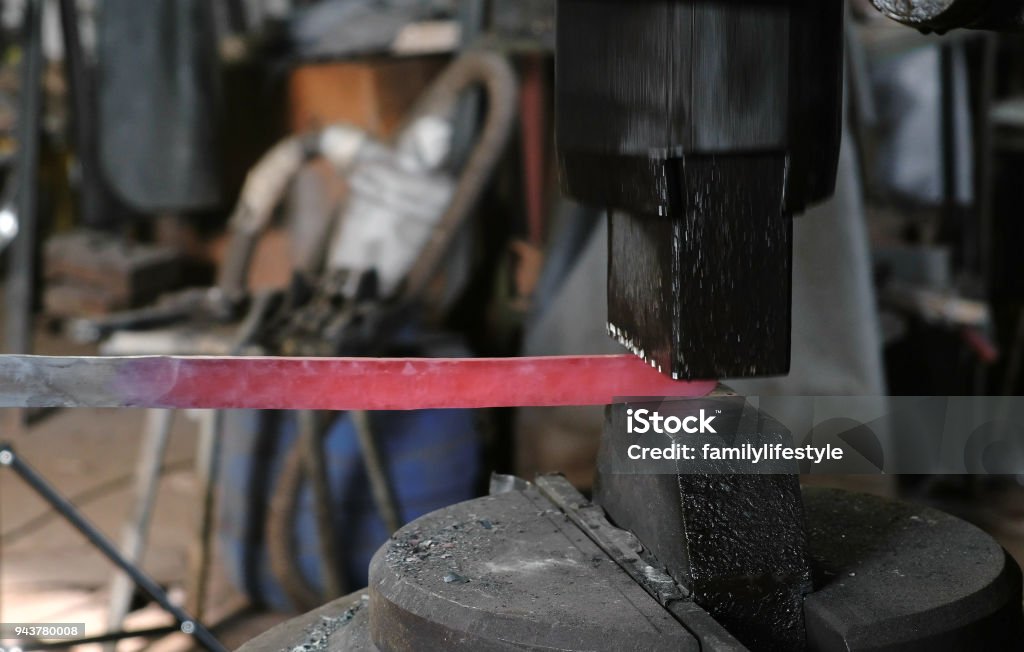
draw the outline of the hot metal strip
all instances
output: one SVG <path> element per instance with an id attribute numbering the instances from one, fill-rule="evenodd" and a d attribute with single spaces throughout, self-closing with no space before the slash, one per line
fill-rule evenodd
<path id="1" fill-rule="evenodd" d="M 0 355 L 0 408 L 35 407 L 333 410 L 405 410 L 539 406 L 609 405 L 618 396 L 704 397 L 716 387 L 715 381 L 673 382 L 632 356 L 592 356 L 492 359 L 271 358 L 250 357 L 56 357 Z"/>

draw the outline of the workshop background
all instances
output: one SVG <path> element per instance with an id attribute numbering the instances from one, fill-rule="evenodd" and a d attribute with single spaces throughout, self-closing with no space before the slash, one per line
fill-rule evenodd
<path id="1" fill-rule="evenodd" d="M 553 0 L 8 0 L 0 3 L 0 260 L 3 273 L 3 352 L 72 355 L 516 356 L 622 352 L 606 331 L 607 220 L 602 211 L 570 202 L 559 195 L 553 133 Z M 523 476 L 558 470 L 584 492 L 590 489 L 604 412 L 598 407 L 389 414 L 187 413 L 123 410 L 5 411 L 1 434 L 167 590 L 232 647 L 293 615 L 365 586 L 369 558 L 398 526 L 433 510 L 485 494 L 491 471 Z M 1020 37 L 968 30 L 927 36 L 887 20 L 862 0 L 852 0 L 846 30 L 845 134 L 836 196 L 798 219 L 795 226 L 793 373 L 785 378 L 729 383 L 749 395 L 1020 395 L 1024 368 L 1024 50 Z M 88 631 L 151 630 L 151 637 L 122 640 L 118 649 L 188 649 L 190 638 L 166 632 L 172 619 L 142 595 L 12 474 L 0 473 L 0 622 L 85 622 Z M 936 505 L 985 527 L 1024 563 L 1024 478 L 950 477 L 813 479 Z M 333 534 L 333 559 L 321 555 L 323 530 Z"/>

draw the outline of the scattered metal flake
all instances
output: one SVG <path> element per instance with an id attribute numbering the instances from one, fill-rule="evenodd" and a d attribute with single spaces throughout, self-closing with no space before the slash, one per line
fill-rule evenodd
<path id="1" fill-rule="evenodd" d="M 319 622 L 311 627 L 308 631 L 304 642 L 290 649 L 286 648 L 280 652 L 322 652 L 328 649 L 329 639 L 339 630 L 353 620 L 356 614 L 368 605 L 369 596 L 365 594 L 361 596 L 361 600 L 338 617 L 322 616 Z"/>
<path id="2" fill-rule="evenodd" d="M 470 582 L 469 579 L 457 573 L 453 572 L 449 572 L 443 577 L 443 581 L 447 584 L 466 584 Z"/>

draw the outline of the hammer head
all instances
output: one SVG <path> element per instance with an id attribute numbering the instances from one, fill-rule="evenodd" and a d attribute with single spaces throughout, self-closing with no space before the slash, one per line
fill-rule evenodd
<path id="1" fill-rule="evenodd" d="M 665 374 L 678 379 L 781 375 L 789 372 L 791 327 L 792 216 L 833 193 L 839 149 L 842 106 L 842 0 L 763 0 L 755 3 L 730 0 L 560 0 L 558 9 L 557 78 L 559 163 L 563 190 L 577 200 L 607 208 L 610 212 L 609 331 L 615 338 Z"/>
<path id="2" fill-rule="evenodd" d="M 608 299 L 610 335 L 671 378 L 717 378 L 788 373 L 790 361 L 790 330 L 792 219 L 781 211 L 781 188 L 786 166 L 779 156 L 752 156 L 689 160 L 676 171 L 688 187 L 701 188 L 701 197 L 692 197 L 692 206 L 677 217 L 641 216 L 613 211 L 610 220 Z"/>

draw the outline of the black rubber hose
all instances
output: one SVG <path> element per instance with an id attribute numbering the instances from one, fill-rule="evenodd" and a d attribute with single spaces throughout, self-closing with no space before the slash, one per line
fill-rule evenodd
<path id="1" fill-rule="evenodd" d="M 328 600 L 310 584 L 299 568 L 296 547 L 295 518 L 299 511 L 299 501 L 306 478 L 306 463 L 309 438 L 302 433 L 304 419 L 300 417 L 300 435 L 287 451 L 270 501 L 267 515 L 266 536 L 269 561 L 272 574 L 278 581 L 295 608 L 300 612 L 310 611 Z M 336 560 L 342 551 L 337 547 L 331 557 Z M 325 560 L 325 565 L 329 567 L 330 563 Z"/>
<path id="2" fill-rule="evenodd" d="M 331 495 L 324 443 L 324 439 L 328 430 L 323 425 L 323 420 L 319 412 L 305 411 L 298 414 L 300 435 L 298 443 L 303 452 L 305 476 L 311 487 L 313 497 L 320 556 L 324 572 L 323 580 L 326 600 L 333 600 L 347 594 L 343 566 L 339 561 L 341 547 L 335 527 Z"/>
<path id="3" fill-rule="evenodd" d="M 407 301 L 422 302 L 426 292 L 449 252 L 453 241 L 482 194 L 504 149 L 512 130 L 517 108 L 517 90 L 515 74 L 506 58 L 496 53 L 471 51 L 459 57 L 442 75 L 417 106 L 410 121 L 424 115 L 441 114 L 452 108 L 464 91 L 476 85 L 482 85 L 486 91 L 488 108 L 486 120 L 478 140 L 461 174 L 452 199 L 407 278 L 402 295 Z"/>

